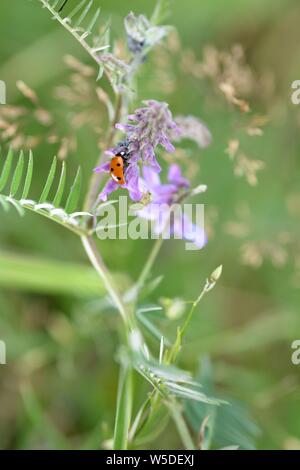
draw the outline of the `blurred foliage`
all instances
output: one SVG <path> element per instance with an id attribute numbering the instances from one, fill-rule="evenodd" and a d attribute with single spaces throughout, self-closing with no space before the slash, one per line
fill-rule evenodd
<path id="1" fill-rule="evenodd" d="M 185 369 L 197 371 L 199 358 L 209 354 L 214 368 L 215 388 L 219 395 L 243 402 L 253 415 L 261 430 L 254 438 L 256 447 L 265 449 L 300 448 L 300 415 L 299 370 L 291 362 L 291 344 L 300 329 L 299 311 L 300 263 L 299 226 L 300 203 L 299 180 L 299 109 L 290 102 L 291 84 L 298 76 L 300 58 L 298 53 L 300 9 L 298 0 L 255 0 L 203 1 L 189 0 L 188 4 L 174 1 L 167 23 L 175 26 L 183 43 L 179 47 L 176 39 L 159 48 L 144 65 L 138 80 L 138 100 L 152 98 L 168 101 L 174 114 L 193 114 L 204 120 L 213 134 L 213 144 L 204 151 L 183 149 L 174 158 L 184 158 L 186 173 L 194 175 L 194 183 L 208 184 L 208 192 L 198 198 L 205 203 L 209 243 L 201 252 L 186 251 L 180 241 L 166 242 L 152 274 L 163 277 L 147 300 L 157 303 L 157 299 L 181 298 L 187 301 L 197 296 L 207 275 L 221 263 L 224 269 L 220 284 L 201 303 L 186 338 L 181 361 Z M 117 365 L 115 361 L 119 323 L 75 236 L 47 220 L 30 213 L 24 219 L 12 211 L 1 213 L 0 238 L 0 336 L 7 344 L 7 366 L 0 366 L 0 448 L 96 448 L 105 445 L 112 436 L 117 390 Z M 34 144 L 39 177 L 32 181 L 32 191 L 38 195 L 47 176 L 54 153 L 66 159 L 73 179 L 79 164 L 83 170 L 83 191 L 97 158 L 106 122 L 105 99 L 94 100 L 95 65 L 79 46 L 49 16 L 35 1 L 1 0 L 1 23 L 0 79 L 7 81 L 7 103 L 21 109 L 30 107 L 30 113 L 20 123 L 24 136 L 43 136 Z M 138 275 L 151 241 L 102 241 L 102 252 L 111 270 L 124 273 L 123 285 Z M 58 87 L 74 90 L 74 66 L 67 68 L 63 57 L 71 54 L 86 65 L 88 104 L 83 120 L 78 119 L 80 103 L 63 99 Z M 105 18 L 112 17 L 112 35 L 124 39 L 122 20 L 128 13 L 128 4 L 119 0 L 98 0 Z M 170 424 L 151 446 L 155 448 L 175 448 L 181 445 Z M 155 2 L 132 0 L 129 7 L 136 13 L 150 14 Z M 235 69 L 236 86 L 242 93 L 234 97 L 230 89 L 218 86 Z M 38 105 L 28 99 L 16 84 L 20 79 L 38 95 Z M 136 407 L 142 403 L 147 387 L 137 377 L 135 381 Z M 222 77 L 203 70 L 204 58 L 207 64 L 222 64 Z M 263 161 L 256 179 L 249 168 L 249 161 Z M 151 316 L 163 330 L 167 319 L 152 312 Z M 239 140 L 239 153 L 234 154 L 228 143 Z M 175 317 L 167 335 L 176 335 Z M 251 114 L 240 112 L 246 102 L 250 104 Z M 39 113 L 49 109 L 50 122 Z M 95 85 L 110 91 L 102 80 Z M 1 143 L 7 151 L 8 136 Z M 214 51 L 226 51 L 221 57 Z"/>

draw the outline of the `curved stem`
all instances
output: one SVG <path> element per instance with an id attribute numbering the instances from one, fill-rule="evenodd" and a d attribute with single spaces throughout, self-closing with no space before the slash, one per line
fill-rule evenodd
<path id="1" fill-rule="evenodd" d="M 107 290 L 110 296 L 122 317 L 126 325 L 128 324 L 129 318 L 126 312 L 126 310 L 121 297 L 107 268 L 106 267 L 102 258 L 92 237 L 88 236 L 82 236 L 81 239 L 86 252 L 93 266 L 99 275 L 102 279 Z"/>
<path id="2" fill-rule="evenodd" d="M 164 241 L 164 238 L 160 238 L 155 241 L 149 256 L 143 268 L 137 281 L 136 288 L 137 286 L 137 291 L 142 288 L 156 260 L 161 248 Z"/>
<path id="3" fill-rule="evenodd" d="M 193 450 L 195 449 L 195 445 L 191 436 L 189 430 L 182 414 L 182 412 L 180 407 L 181 406 L 176 403 L 169 403 L 168 406 L 170 413 L 175 424 L 179 435 L 184 445 L 186 450 Z"/>

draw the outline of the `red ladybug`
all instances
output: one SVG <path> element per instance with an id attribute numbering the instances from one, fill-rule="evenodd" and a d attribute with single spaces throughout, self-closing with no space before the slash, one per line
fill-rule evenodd
<path id="1" fill-rule="evenodd" d="M 121 152 L 114 156 L 111 160 L 110 169 L 110 173 L 113 180 L 118 184 L 123 185 L 126 183 L 124 175 L 124 160 L 125 152 Z"/>

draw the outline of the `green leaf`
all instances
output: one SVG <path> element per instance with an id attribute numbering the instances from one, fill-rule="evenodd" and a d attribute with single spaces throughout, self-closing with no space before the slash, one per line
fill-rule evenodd
<path id="1" fill-rule="evenodd" d="M 0 191 L 2 191 L 6 185 L 9 177 L 10 175 L 12 165 L 13 157 L 14 157 L 13 150 L 10 148 L 1 174 L 0 183 Z"/>
<path id="2" fill-rule="evenodd" d="M 82 174 L 81 168 L 79 167 L 76 174 L 74 182 L 68 197 L 65 209 L 67 213 L 72 214 L 70 213 L 74 212 L 77 206 L 79 200 L 81 188 Z"/>
<path id="3" fill-rule="evenodd" d="M 254 439 L 258 434 L 258 428 L 249 414 L 245 406 L 237 401 L 225 396 L 220 397 L 229 403 L 229 406 L 224 406 L 214 407 L 207 404 L 202 404 L 189 400 L 186 401 L 185 410 L 186 415 L 189 422 L 198 434 L 202 423 L 207 416 L 209 416 L 203 447 L 207 449 L 213 447 L 223 447 L 236 445 L 243 449 L 254 449 Z M 201 363 L 200 371 L 198 375 L 198 380 L 201 384 L 205 393 L 209 394 L 214 393 L 211 364 L 206 357 Z"/>
<path id="4" fill-rule="evenodd" d="M 56 194 L 54 199 L 53 204 L 55 207 L 59 207 L 61 202 L 65 186 L 66 174 L 66 166 L 65 161 L 63 161 L 62 166 L 62 168 L 59 183 Z"/>
<path id="5" fill-rule="evenodd" d="M 96 8 L 94 13 L 91 12 L 95 4 L 94 0 L 83 0 L 76 5 L 76 6 L 67 16 L 68 21 L 59 14 L 56 9 L 58 4 L 57 2 L 51 3 L 46 0 L 39 0 L 43 7 L 49 11 L 53 19 L 57 20 L 84 48 L 101 69 L 102 65 L 108 76 L 112 75 L 107 65 L 103 60 L 99 51 L 109 48 L 109 30 L 104 23 L 104 28 L 101 28 L 99 22 L 100 12 L 100 8 Z M 100 34 L 95 34 L 91 31 L 100 31 Z M 84 21 L 90 17 L 88 22 Z M 110 79 L 112 85 L 114 80 Z M 100 77 L 99 73 L 98 80 Z"/>
<path id="6" fill-rule="evenodd" d="M 18 163 L 15 170 L 12 181 L 10 191 L 10 196 L 14 197 L 19 188 L 23 173 L 24 163 L 24 156 L 23 151 L 21 151 L 19 157 Z"/>
<path id="7" fill-rule="evenodd" d="M 138 310 L 136 314 L 139 321 L 156 340 L 160 342 L 163 335 L 164 337 L 165 346 L 170 347 L 171 345 L 170 341 L 166 338 L 155 324 L 153 324 L 145 314 L 145 313 L 153 311 L 159 311 L 163 310 L 161 306 L 156 308 L 146 310 Z"/>
<path id="8" fill-rule="evenodd" d="M 87 31 L 90 33 L 93 29 L 100 15 L 101 10 L 102 9 L 98 8 L 91 21 L 87 28 Z"/>
<path id="9" fill-rule="evenodd" d="M 85 223 L 87 219 L 78 218 L 73 214 L 68 214 L 64 209 L 59 207 L 64 192 L 66 176 L 66 165 L 63 161 L 60 179 L 56 189 L 56 194 L 52 205 L 47 199 L 55 177 L 57 163 L 54 157 L 47 179 L 46 183 L 39 201 L 37 202 L 28 197 L 32 179 L 34 162 L 32 153 L 30 151 L 28 161 L 26 175 L 21 199 L 14 197 L 19 189 L 23 174 L 24 166 L 24 156 L 22 151 L 15 169 L 13 175 L 9 194 L 0 194 L 0 208 L 7 212 L 11 207 L 15 208 L 22 217 L 26 213 L 25 209 L 33 212 L 47 218 L 80 236 L 89 234 Z M 69 193 L 67 204 L 67 208 L 71 213 L 75 209 L 80 196 L 81 180 L 81 170 L 79 167 L 73 185 Z M 1 182 L 5 186 L 12 172 L 12 161 L 13 155 L 11 150 L 7 157 L 2 171 Z M 86 217 L 93 216 L 86 212 Z"/>
<path id="10" fill-rule="evenodd" d="M 93 0 L 89 0 L 91 1 L 87 4 L 78 20 L 76 21 L 75 26 L 76 27 L 80 26 L 86 17 L 89 11 L 93 4 Z"/>
<path id="11" fill-rule="evenodd" d="M 7 201 L 5 196 L 4 198 L 1 194 L 0 196 L 0 203 L 2 206 L 5 212 L 9 212 L 10 206 L 9 208 L 9 203 Z"/>
<path id="12" fill-rule="evenodd" d="M 81 297 L 93 297 L 105 295 L 105 288 L 95 271 L 91 268 L 83 264 L 62 262 L 49 259 L 37 258 L 18 255 L 0 251 L 0 284 L 1 288 L 11 288 L 27 292 L 32 292 L 46 294 L 60 294 L 75 295 Z"/>
<path id="13" fill-rule="evenodd" d="M 42 203 L 46 201 L 51 187 L 55 176 L 57 162 L 56 157 L 54 157 L 47 179 L 46 183 L 41 196 L 39 200 L 39 203 Z"/>
<path id="14" fill-rule="evenodd" d="M 24 187 L 22 197 L 22 199 L 27 199 L 31 184 L 33 171 L 33 158 L 32 151 L 30 151 L 29 155 L 29 159 L 27 168 L 27 172 Z"/>

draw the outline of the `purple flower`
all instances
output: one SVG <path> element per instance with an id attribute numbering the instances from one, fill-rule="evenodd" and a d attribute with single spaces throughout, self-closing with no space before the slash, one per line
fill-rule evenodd
<path id="1" fill-rule="evenodd" d="M 128 189 L 131 198 L 135 201 L 141 200 L 142 194 L 139 189 L 138 179 L 139 177 L 139 163 L 151 167 L 152 171 L 156 173 L 160 172 L 161 168 L 156 159 L 155 152 L 157 146 L 162 145 L 169 152 L 173 152 L 175 149 L 170 140 L 170 135 L 179 135 L 180 131 L 173 119 L 167 103 L 159 102 L 152 100 L 143 102 L 146 106 L 136 110 L 134 114 L 127 116 L 131 124 L 116 124 L 116 128 L 122 131 L 126 134 L 126 139 L 115 147 L 106 151 L 106 155 L 113 156 L 124 150 L 126 154 L 126 163 L 124 173 L 126 184 L 121 186 Z M 113 181 L 109 181 L 99 196 L 100 200 L 106 200 L 108 195 L 117 189 L 120 185 Z M 109 163 L 105 163 L 93 171 L 98 172 L 105 172 L 109 173 Z"/>
<path id="2" fill-rule="evenodd" d="M 152 199 L 150 204 L 137 212 L 138 216 L 155 222 L 155 234 L 162 234 L 166 228 L 170 219 L 170 209 L 177 203 L 179 198 L 183 191 L 189 189 L 190 185 L 188 180 L 183 177 L 180 168 L 177 164 L 173 164 L 169 167 L 168 178 L 167 176 L 168 184 L 161 184 L 159 175 L 148 167 L 143 167 L 143 178 L 140 179 L 140 188 L 145 192 L 147 189 L 151 194 Z M 174 215 L 170 223 L 170 233 L 193 243 L 200 249 L 206 244 L 206 237 L 203 228 L 193 224 L 187 215 L 181 211 L 174 211 Z"/>
<path id="3" fill-rule="evenodd" d="M 152 167 L 153 170 L 158 173 L 162 170 L 156 159 L 155 152 L 156 147 L 160 144 L 169 152 L 174 152 L 175 149 L 170 140 L 169 136 L 171 132 L 174 134 L 181 133 L 173 119 L 167 103 L 151 100 L 142 102 L 147 106 L 137 109 L 134 114 L 128 116 L 128 120 L 133 124 L 116 124 L 116 128 L 126 133 L 126 139 L 128 142 L 128 147 L 131 157 L 136 161 L 140 160 L 144 163 Z"/>

